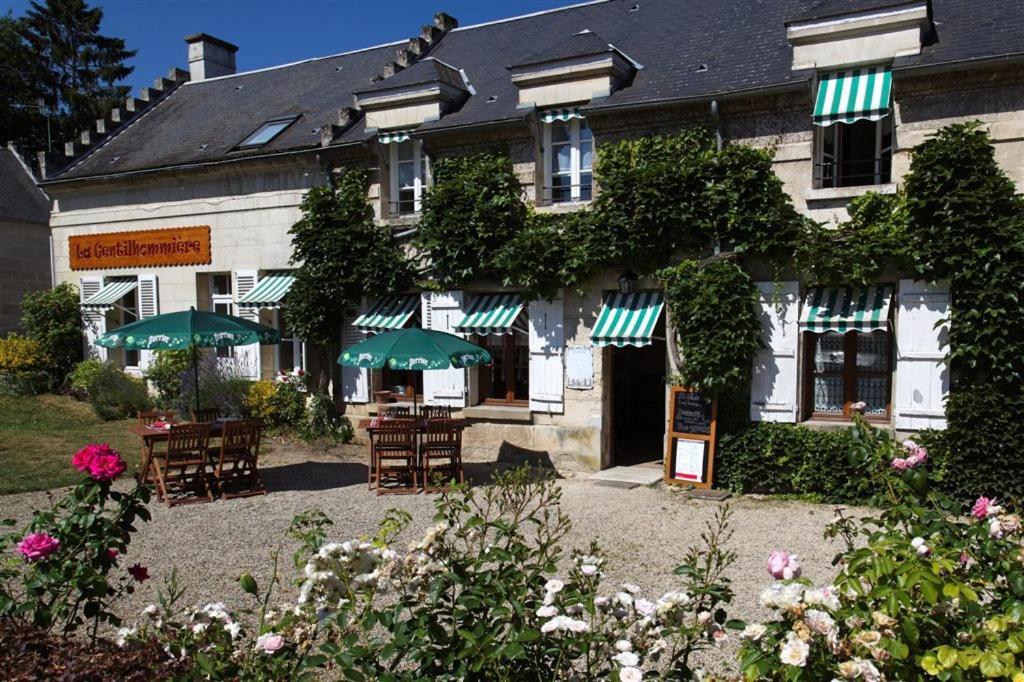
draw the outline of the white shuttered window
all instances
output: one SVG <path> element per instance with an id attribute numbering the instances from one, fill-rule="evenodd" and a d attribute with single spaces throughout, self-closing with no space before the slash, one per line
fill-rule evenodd
<path id="1" fill-rule="evenodd" d="M 550 413 L 562 413 L 564 409 L 564 375 L 563 354 L 565 342 L 563 302 L 560 291 L 559 296 L 551 301 L 540 300 L 532 302 L 528 305 L 529 323 L 529 349 L 530 353 L 529 376 L 529 398 L 531 411 Z"/>
<path id="2" fill-rule="evenodd" d="M 455 327 L 465 316 L 464 291 L 450 291 L 448 292 L 422 292 L 421 297 L 423 328 L 450 333 L 462 337 Z M 446 370 L 435 370 L 423 372 L 424 403 L 431 405 L 444 405 L 461 408 L 465 407 L 466 395 L 466 369 L 451 368 Z"/>
<path id="3" fill-rule="evenodd" d="M 949 389 L 949 370 L 945 355 L 949 325 L 941 323 L 949 314 L 950 297 L 946 286 L 931 286 L 915 280 L 899 280 L 899 302 L 896 321 L 896 368 L 894 406 L 896 428 L 902 430 L 916 430 L 928 428 L 945 429 L 945 402 Z"/>
<path id="4" fill-rule="evenodd" d="M 261 356 L 259 344 L 234 347 L 234 357 L 238 368 L 242 375 L 249 379 L 258 380 L 261 374 Z M 234 272 L 234 285 L 233 292 L 236 302 L 252 290 L 258 284 L 258 270 L 240 270 Z M 259 309 L 242 309 L 235 305 L 233 314 L 253 322 L 259 323 Z"/>
<path id="5" fill-rule="evenodd" d="M 104 312 L 96 310 L 82 310 L 85 335 L 85 356 L 103 360 L 107 360 L 107 349 L 94 344 L 95 339 L 106 332 L 106 317 Z M 103 277 L 96 276 L 80 277 L 79 289 L 80 293 L 80 302 L 87 300 L 99 292 L 103 285 Z"/>
<path id="6" fill-rule="evenodd" d="M 138 315 L 140 319 L 156 316 L 159 312 L 159 301 L 157 276 L 153 274 L 142 274 L 138 276 L 137 299 Z M 148 369 L 154 357 L 153 351 L 143 350 L 140 353 L 139 366 L 142 371 Z"/>
<path id="7" fill-rule="evenodd" d="M 346 403 L 357 404 L 369 403 L 370 398 L 370 385 L 369 370 L 365 368 L 341 366 L 342 396 Z M 359 316 L 361 311 L 356 309 L 346 310 L 344 316 L 345 322 L 341 332 L 342 349 L 346 349 L 364 340 L 364 335 L 353 323 Z"/>
<path id="8" fill-rule="evenodd" d="M 752 421 L 797 422 L 797 390 L 799 374 L 797 354 L 799 330 L 799 283 L 794 281 L 781 282 L 777 293 L 773 282 L 757 282 L 760 293 L 760 315 L 763 347 L 758 350 L 754 360 L 751 386 L 750 417 Z"/>

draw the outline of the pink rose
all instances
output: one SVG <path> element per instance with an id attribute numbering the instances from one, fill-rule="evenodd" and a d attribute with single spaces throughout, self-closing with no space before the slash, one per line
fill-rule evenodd
<path id="1" fill-rule="evenodd" d="M 91 461 L 89 464 L 89 471 L 90 475 L 94 480 L 101 481 L 111 481 L 115 479 L 125 471 L 127 467 L 126 463 L 116 451 L 105 444 L 98 446 L 94 446 L 95 450 Z"/>
<path id="2" fill-rule="evenodd" d="M 866 410 L 867 406 L 866 402 L 862 401 L 858 401 L 850 404 L 850 410 L 855 413 L 863 414 Z"/>
<path id="3" fill-rule="evenodd" d="M 272 654 L 281 649 L 284 645 L 284 638 L 280 635 L 270 632 L 259 636 L 256 642 L 256 649 L 268 654 Z"/>
<path id="4" fill-rule="evenodd" d="M 16 549 L 29 561 L 36 561 L 44 559 L 57 551 L 60 545 L 60 541 L 44 532 L 36 532 L 26 536 L 17 544 Z"/>
<path id="5" fill-rule="evenodd" d="M 990 499 L 984 496 L 982 496 L 977 499 L 972 508 L 971 514 L 977 519 L 982 520 L 990 516 L 1000 513 L 1001 509 L 996 503 L 996 499 Z"/>
<path id="6" fill-rule="evenodd" d="M 902 446 L 908 451 L 907 461 L 911 469 L 926 462 L 928 458 L 928 454 L 927 449 L 921 446 L 912 440 L 905 440 Z"/>
<path id="7" fill-rule="evenodd" d="M 106 551 L 106 556 L 109 561 L 114 562 L 118 558 L 119 554 L 118 550 L 114 548 L 108 548 Z"/>
<path id="8" fill-rule="evenodd" d="M 774 550 L 769 554 L 768 565 L 768 572 L 776 579 L 785 579 L 787 580 L 799 577 L 801 570 L 798 556 L 787 552 L 783 550 Z"/>
<path id="9" fill-rule="evenodd" d="M 78 470 L 84 473 L 88 472 L 92 461 L 96 455 L 97 445 L 89 444 L 78 451 L 72 458 L 72 465 Z"/>
<path id="10" fill-rule="evenodd" d="M 911 467 L 907 459 L 901 458 L 894 458 L 891 464 L 892 468 L 898 471 L 905 471 Z"/>

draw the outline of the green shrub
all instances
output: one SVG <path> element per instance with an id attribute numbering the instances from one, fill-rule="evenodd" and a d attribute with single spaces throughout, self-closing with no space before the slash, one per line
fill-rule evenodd
<path id="1" fill-rule="evenodd" d="M 304 440 L 313 440 L 323 438 L 328 438 L 336 442 L 347 443 L 352 440 L 354 433 L 348 418 L 337 414 L 332 398 L 326 393 L 315 393 L 310 400 L 305 417 L 300 428 L 300 434 Z"/>
<path id="2" fill-rule="evenodd" d="M 76 392 L 84 396 L 88 394 L 89 386 L 95 378 L 102 370 L 104 362 L 96 358 L 89 358 L 77 364 L 69 375 L 69 383 L 71 388 Z"/>
<path id="3" fill-rule="evenodd" d="M 145 382 L 127 374 L 109 362 L 103 364 L 90 383 L 87 390 L 94 411 L 102 420 L 111 420 L 128 418 L 152 406 Z"/>
<path id="4" fill-rule="evenodd" d="M 24 296 L 21 306 L 21 325 L 26 335 L 42 344 L 50 363 L 47 369 L 51 372 L 55 385 L 60 385 L 77 361 L 81 359 L 83 346 L 82 323 L 78 293 L 75 287 L 68 283 L 61 283 L 52 289 L 38 292 L 29 292 Z"/>
<path id="5" fill-rule="evenodd" d="M 764 422 L 753 424 L 743 431 L 724 435 L 719 439 L 715 470 L 716 484 L 737 492 L 748 493 L 801 495 L 831 502 L 846 502 L 866 499 L 871 491 L 847 456 L 852 446 L 849 430 L 815 430 L 799 425 Z"/>
<path id="6" fill-rule="evenodd" d="M 222 362 L 211 353 L 202 352 L 198 364 L 199 386 L 199 403 L 203 408 L 216 407 L 226 416 L 244 416 L 249 414 L 246 403 L 252 381 L 240 375 L 235 365 L 230 362 Z M 196 405 L 196 392 L 195 373 L 190 360 L 188 370 L 180 373 L 180 386 L 170 405 L 184 415 L 188 415 Z"/>
<path id="7" fill-rule="evenodd" d="M 268 424 L 272 424 L 275 419 L 275 414 L 272 399 L 277 391 L 277 383 L 267 380 L 260 380 L 251 383 L 245 402 L 248 413 L 253 417 L 261 420 Z"/>
<path id="8" fill-rule="evenodd" d="M 155 352 L 154 359 L 145 373 L 145 378 L 152 383 L 160 403 L 170 405 L 176 400 L 181 391 L 182 377 L 185 372 L 192 370 L 192 355 L 190 350 L 159 350 Z"/>
<path id="9" fill-rule="evenodd" d="M 15 397 L 38 395 L 47 391 L 50 386 L 51 376 L 46 370 L 24 370 L 13 372 L 0 372 L 0 395 Z"/>
<path id="10" fill-rule="evenodd" d="M 300 428 L 306 417 L 306 402 L 308 394 L 304 378 L 296 375 L 289 375 L 284 379 L 276 382 L 276 390 L 269 400 L 271 408 L 271 420 L 274 425 Z"/>

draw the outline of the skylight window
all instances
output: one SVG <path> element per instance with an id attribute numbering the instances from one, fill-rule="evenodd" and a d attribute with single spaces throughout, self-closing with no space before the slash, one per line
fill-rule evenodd
<path id="1" fill-rule="evenodd" d="M 241 142 L 238 146 L 239 149 L 244 149 L 262 146 L 268 143 L 294 122 L 295 118 L 288 118 L 269 121 L 263 124 Z"/>

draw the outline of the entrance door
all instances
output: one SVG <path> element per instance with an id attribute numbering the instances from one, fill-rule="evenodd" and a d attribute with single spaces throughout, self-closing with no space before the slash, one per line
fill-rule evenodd
<path id="1" fill-rule="evenodd" d="M 666 345 L 664 340 L 653 340 L 651 345 L 639 348 L 631 346 L 612 347 L 613 466 L 622 466 L 662 460 L 665 425 Z M 664 324 L 660 321 L 654 336 L 664 339 Z"/>

